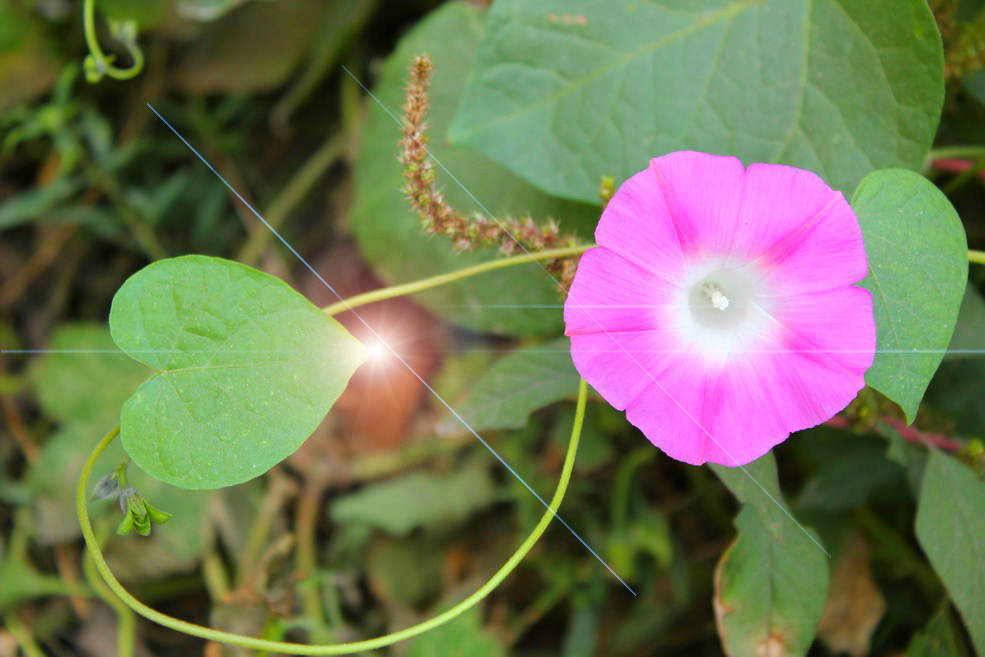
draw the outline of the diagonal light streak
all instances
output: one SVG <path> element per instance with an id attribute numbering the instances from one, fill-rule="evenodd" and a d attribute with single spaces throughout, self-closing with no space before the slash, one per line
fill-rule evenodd
<path id="1" fill-rule="evenodd" d="M 734 463 L 739 462 L 715 438 L 652 374 L 639 360 L 608 332 L 605 328 L 588 310 L 575 300 L 576 304 L 598 325 L 602 332 L 612 340 L 689 419 Z M 538 260 L 534 258 L 529 250 L 519 241 L 505 225 L 495 217 L 487 207 L 479 201 L 463 183 L 422 143 L 415 138 L 418 145 L 425 151 L 435 164 L 459 186 L 479 208 L 509 236 L 532 261 L 537 263 L 563 293 L 567 291 L 557 278 Z M 744 465 L 736 465 L 761 491 L 764 495 L 780 508 L 783 513 L 830 559 L 830 554 L 794 517 L 747 469 Z M 404 123 L 389 110 L 344 64 L 342 69 L 404 130 Z"/>
<path id="2" fill-rule="evenodd" d="M 208 162 L 162 115 L 148 103 L 148 106 L 174 133 L 223 183 L 305 266 L 321 283 L 325 285 L 372 334 L 433 394 L 435 398 L 467 428 L 469 432 L 483 444 L 509 472 L 515 476 L 553 515 L 620 583 L 636 597 L 635 592 L 564 519 L 553 510 L 550 506 L 490 444 L 475 431 L 459 413 L 453 409 L 449 403 L 402 357 L 357 313 L 349 307 L 345 300 L 271 224 Z"/>

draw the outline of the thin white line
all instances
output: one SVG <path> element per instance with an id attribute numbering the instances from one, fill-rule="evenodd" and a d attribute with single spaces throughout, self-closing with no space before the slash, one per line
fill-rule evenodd
<path id="1" fill-rule="evenodd" d="M 213 354 L 212 350 L 203 351 L 187 350 L 176 351 L 172 350 L 145 350 L 123 351 L 119 349 L 96 350 L 74 349 L 55 350 L 45 349 L 0 349 L 0 353 L 11 354 L 151 354 L 198 353 Z M 861 354 L 873 353 L 873 350 L 849 350 L 733 350 L 732 353 L 753 354 Z M 984 349 L 917 350 L 886 350 L 875 350 L 876 353 L 911 354 L 985 354 Z M 282 350 L 235 350 L 221 353 L 246 354 L 283 354 L 308 353 L 301 350 L 286 351 Z M 477 349 L 465 347 L 458 349 L 442 350 L 449 353 L 468 352 L 513 353 L 518 348 L 504 349 Z M 569 349 L 539 349 L 532 347 L 522 347 L 523 353 L 570 353 Z M 678 350 L 636 350 L 636 353 L 667 354 L 693 353 L 692 351 Z M 586 352 L 594 354 L 624 353 L 623 350 L 596 350 Z M 435 353 L 430 350 L 426 353 Z"/>

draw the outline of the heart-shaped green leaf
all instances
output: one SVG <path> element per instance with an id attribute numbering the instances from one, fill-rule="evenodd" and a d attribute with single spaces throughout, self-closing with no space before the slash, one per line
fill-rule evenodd
<path id="1" fill-rule="evenodd" d="M 112 338 L 123 351 L 156 371 L 125 404 L 121 418 L 121 438 L 126 451 L 143 470 L 161 480 L 189 490 L 230 486 L 258 476 L 295 451 L 317 427 L 365 356 L 365 349 L 342 327 L 282 281 L 238 263 L 204 256 L 186 256 L 153 263 L 130 278 L 115 295 L 110 315 Z"/>
<path id="2" fill-rule="evenodd" d="M 967 244 L 964 230 L 956 211 L 943 193 L 924 177 L 906 170 L 882 170 L 871 174 L 862 181 L 851 200 L 864 234 L 870 273 L 861 284 L 872 292 L 877 330 L 877 352 L 872 366 L 866 375 L 866 382 L 900 404 L 910 422 L 914 419 L 921 400 L 950 343 L 967 282 Z"/>
<path id="3" fill-rule="evenodd" d="M 936 132 L 943 99 L 943 58 L 940 37 L 926 0 L 719 0 L 696 2 L 673 0 L 498 0 L 493 4 L 461 107 L 448 133 L 453 143 L 476 148 L 545 191 L 566 198 L 593 202 L 602 174 L 622 179 L 644 168 L 650 158 L 674 150 L 688 149 L 736 155 L 748 162 L 777 162 L 811 169 L 847 195 L 870 170 L 889 167 L 919 168 Z"/>

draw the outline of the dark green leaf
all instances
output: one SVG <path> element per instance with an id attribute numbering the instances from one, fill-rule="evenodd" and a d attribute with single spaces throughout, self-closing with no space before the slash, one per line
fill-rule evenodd
<path id="1" fill-rule="evenodd" d="M 858 187 L 852 201 L 864 234 L 869 262 L 869 274 L 861 284 L 873 293 L 877 335 L 877 351 L 873 365 L 866 375 L 866 382 L 899 404 L 912 423 L 924 393 L 950 342 L 967 282 L 967 244 L 961 221 L 948 199 L 936 186 L 918 174 L 902 170 L 882 170 L 867 176 Z"/>
<path id="2" fill-rule="evenodd" d="M 569 341 L 566 337 L 544 343 L 520 348 L 502 358 L 475 380 L 463 401 L 454 408 L 474 430 L 482 430 L 520 428 L 525 426 L 531 413 L 554 402 L 576 397 L 579 379 L 571 359 Z M 461 421 L 449 414 L 440 422 L 439 432 L 448 434 L 460 432 L 463 426 Z"/>
<path id="3" fill-rule="evenodd" d="M 943 362 L 928 388 L 925 401 L 938 413 L 945 414 L 955 434 L 967 436 L 981 436 L 985 427 L 985 395 L 982 395 L 981 382 L 985 380 L 985 359 L 977 358 L 966 358 Z"/>
<path id="4" fill-rule="evenodd" d="M 918 540 L 962 616 L 978 652 L 985 655 L 985 553 L 985 482 L 980 481 L 971 470 L 949 456 L 934 450 L 925 470 L 915 527 Z"/>
<path id="5" fill-rule="evenodd" d="M 417 472 L 370 486 L 342 497 L 333 503 L 330 513 L 334 521 L 341 524 L 365 524 L 395 535 L 405 535 L 417 528 L 441 528 L 464 520 L 477 511 L 487 507 L 497 499 L 495 485 L 485 467 L 477 464 L 446 474 Z"/>
<path id="6" fill-rule="evenodd" d="M 408 657 L 506 657 L 506 648 L 491 635 L 483 630 L 481 623 L 481 614 L 478 608 L 472 608 L 454 620 L 412 640 L 407 653 Z"/>
<path id="7" fill-rule="evenodd" d="M 4 611 L 21 602 L 46 595 L 65 595 L 68 587 L 58 577 L 39 574 L 35 569 L 22 562 L 12 560 L 9 557 L 0 561 L 0 581 L 3 585 L 0 589 L 0 611 Z"/>
<path id="8" fill-rule="evenodd" d="M 865 504 L 876 491 L 890 487 L 895 489 L 904 481 L 905 471 L 898 463 L 888 458 L 885 442 L 873 436 L 861 436 L 845 431 L 824 427 L 819 427 L 799 435 L 798 440 L 811 450 L 818 464 L 815 474 L 808 480 L 800 494 L 798 505 L 824 511 L 845 511 Z"/>
<path id="9" fill-rule="evenodd" d="M 945 359 L 952 360 L 985 357 L 985 301 L 970 283 L 966 288 L 954 330 Z"/>
<path id="10" fill-rule="evenodd" d="M 224 15 L 247 1 L 245 0 L 178 0 L 176 4 L 180 14 L 186 17 L 201 21 L 209 21 L 214 20 Z"/>
<path id="11" fill-rule="evenodd" d="M 60 209 L 65 210 L 61 206 L 84 187 L 81 179 L 73 178 L 61 178 L 49 184 L 27 190 L 3 201 L 0 205 L 0 230 L 17 226 L 25 223 L 51 218 L 48 214 Z M 74 223 L 70 219 L 64 223 Z"/>
<path id="12" fill-rule="evenodd" d="M 960 642 L 954 624 L 945 608 L 931 619 L 929 623 L 917 634 L 913 637 L 907 647 L 906 657 L 964 657 L 965 653 L 959 646 Z"/>
<path id="13" fill-rule="evenodd" d="M 682 148 L 740 156 L 745 162 L 780 162 L 816 171 L 835 188 L 849 194 L 865 174 L 880 167 L 919 168 L 936 132 L 943 99 L 943 61 L 940 37 L 925 0 L 719 0 L 699 2 L 612 0 L 498 0 L 493 6 L 465 97 L 449 133 L 454 143 L 475 147 L 550 193 L 576 200 L 593 201 L 603 174 L 623 179 L 645 167 L 649 158 Z"/>
<path id="14" fill-rule="evenodd" d="M 444 133 L 458 104 L 483 26 L 483 11 L 465 2 L 450 2 L 440 7 L 406 35 L 385 65 L 375 92 L 384 106 L 395 114 L 403 102 L 403 85 L 413 56 L 427 51 L 435 64 L 429 120 L 431 139 L 429 148 L 454 175 L 492 212 L 502 215 L 530 212 L 535 219 L 557 218 L 563 229 L 593 229 L 599 212 L 596 208 L 561 202 L 535 190 L 501 166 L 474 151 L 449 145 Z M 397 157 L 401 129 L 383 109 L 371 102 L 363 134 L 360 156 L 354 175 L 354 205 L 351 218 L 352 228 L 364 256 L 382 277 L 392 283 L 405 282 L 502 257 L 496 249 L 456 253 L 447 237 L 421 235 L 420 220 L 410 209 L 402 190 L 403 171 Z M 472 329 L 512 335 L 542 335 L 559 332 L 563 324 L 558 289 L 536 263 L 486 274 L 421 294 L 417 297 L 444 318 Z M 479 210 L 475 203 L 440 169 L 437 173 L 438 185 L 451 203 L 465 211 Z M 517 307 L 526 305 L 551 307 Z"/>
<path id="15" fill-rule="evenodd" d="M 122 443 L 135 462 L 152 476 L 182 488 L 201 489 L 232 485 L 258 476 L 295 451 L 316 428 L 344 388 L 351 374 L 365 358 L 365 349 L 337 323 L 280 280 L 235 262 L 201 256 L 188 256 L 155 262 L 130 278 L 115 295 L 109 320 L 114 341 L 125 351 L 157 372 L 124 404 L 121 421 Z"/>
<path id="16" fill-rule="evenodd" d="M 415 535 L 398 539 L 384 534 L 377 534 L 371 538 L 367 547 L 361 550 L 370 587 L 374 594 L 390 605 L 397 605 L 407 608 L 414 608 L 433 600 L 441 589 L 443 560 L 435 557 L 446 547 L 434 535 Z"/>
<path id="17" fill-rule="evenodd" d="M 732 657 L 759 655 L 790 657 L 807 654 L 824 608 L 828 586 L 828 558 L 742 470 L 711 466 L 744 505 L 736 519 L 737 539 L 722 556 L 716 572 L 714 602 L 719 634 L 726 654 Z M 746 466 L 746 471 L 767 490 L 776 502 L 783 503 L 772 453 Z"/>
<path id="18" fill-rule="evenodd" d="M 0 96 L 0 112 L 41 95 L 51 87 L 55 80 L 61 63 L 40 22 L 32 18 L 18 3 L 2 2 L 0 6 L 0 88 L 3 92 Z"/>
<path id="19" fill-rule="evenodd" d="M 298 66 L 319 25 L 326 5 L 318 0 L 280 0 L 276 2 L 253 2 L 212 25 L 190 45 L 182 49 L 180 62 L 171 74 L 171 83 L 193 94 L 203 94 L 220 92 L 239 93 L 266 91 L 283 84 Z M 185 0 L 179 6 L 189 15 L 202 20 L 210 20 L 241 0 L 214 0 L 193 2 Z"/>

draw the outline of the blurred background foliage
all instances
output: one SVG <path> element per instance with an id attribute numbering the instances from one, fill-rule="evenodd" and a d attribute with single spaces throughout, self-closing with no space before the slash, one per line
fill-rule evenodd
<path id="1" fill-rule="evenodd" d="M 109 26 L 132 25 L 147 63 L 134 79 L 86 83 L 81 3 L 67 0 L 0 0 L 0 345 L 6 350 L 53 349 L 66 353 L 0 355 L 0 655 L 116 655 L 117 637 L 135 633 L 138 655 L 244 654 L 134 621 L 125 609 L 103 603 L 82 549 L 71 495 L 81 463 L 147 371 L 116 350 L 105 324 L 111 297 L 125 278 L 151 260 L 189 252 L 239 259 L 285 279 L 320 306 L 335 300 L 144 106 L 151 101 L 344 295 L 415 279 L 491 257 L 493 252 L 455 254 L 443 240 L 423 237 L 400 191 L 399 129 L 340 68 L 345 64 L 396 111 L 409 59 L 427 50 L 435 61 L 431 142 L 444 163 L 494 212 L 555 216 L 588 239 L 600 208 L 551 196 L 478 151 L 446 140 L 485 24 L 486 2 L 419 0 L 97 0 L 96 16 L 101 46 L 125 67 L 130 57 Z M 449 625 L 390 650 L 408 656 L 691 655 L 745 654 L 716 620 L 731 604 L 721 589 L 721 569 L 738 569 L 739 599 L 762 603 L 757 588 L 790 585 L 800 603 L 821 615 L 820 625 L 799 621 L 800 609 L 750 609 L 748 619 L 777 618 L 789 624 L 754 654 L 969 656 L 985 622 L 982 436 L 985 432 L 985 357 L 966 353 L 946 356 L 912 429 L 892 404 L 870 390 L 831 425 L 806 432 L 776 449 L 761 475 L 833 552 L 829 562 L 818 551 L 776 569 L 770 546 L 804 540 L 730 474 L 679 464 L 660 455 L 608 405 L 591 403 L 572 485 L 561 512 L 640 594 L 634 599 L 556 522 L 525 564 L 486 603 Z M 147 498 L 175 516 L 148 539 L 110 537 L 118 519 L 113 508 L 95 506 L 113 570 L 140 598 L 177 616 L 248 634 L 322 642 L 352 640 L 403 627 L 466 596 L 505 560 L 543 511 L 539 503 L 454 421 L 433 405 L 418 381 L 397 365 L 385 363 L 359 371 L 342 400 L 303 449 L 261 479 L 218 492 L 182 492 L 130 470 Z M 521 267 L 365 309 L 364 315 L 545 497 L 554 488 L 570 427 L 577 381 L 561 331 L 560 298 L 535 268 Z M 946 41 L 947 95 L 937 146 L 985 144 L 985 22 L 981 2 L 936 0 L 933 7 Z M 985 245 L 985 159 L 979 155 L 935 158 L 926 167 L 960 210 L 973 249 Z M 984 270 L 974 267 L 952 348 L 985 349 Z M 945 527 L 936 508 L 963 504 L 970 524 Z M 830 583 L 827 591 L 791 581 L 809 570 Z M 117 443 L 95 470 L 109 473 L 124 457 Z M 448 183 L 444 189 L 455 205 L 476 207 L 462 191 Z M 735 544 L 736 527 L 767 529 Z M 960 593 L 941 579 L 978 584 Z M 954 456 L 930 455 L 928 441 Z"/>

